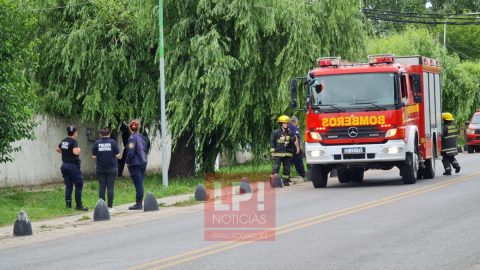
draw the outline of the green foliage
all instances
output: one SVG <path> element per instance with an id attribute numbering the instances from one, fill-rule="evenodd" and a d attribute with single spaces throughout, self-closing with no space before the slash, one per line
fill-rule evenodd
<path id="1" fill-rule="evenodd" d="M 480 29 L 478 25 L 448 25 L 446 33 L 447 33 L 446 38 L 447 50 L 452 53 L 457 53 L 461 60 L 473 60 L 471 59 L 480 60 L 480 39 L 478 38 L 480 35 Z M 440 34 L 443 40 L 444 30 L 444 26 L 437 26 L 437 30 Z"/>
<path id="2" fill-rule="evenodd" d="M 373 38 L 367 42 L 368 46 L 367 51 L 370 54 L 387 53 L 393 53 L 398 56 L 411 55 L 420 55 L 432 58 L 439 58 L 441 63 L 442 73 L 441 79 L 442 91 L 442 108 L 444 112 L 451 112 L 454 116 L 456 125 L 461 127 L 465 121 L 470 119 L 475 110 L 474 105 L 474 100 L 475 92 L 479 91 L 480 85 L 480 63 L 475 61 L 463 61 L 455 54 L 447 55 L 442 45 L 436 45 L 435 34 L 431 34 L 428 30 L 424 29 L 423 30 L 411 27 L 401 34 L 390 35 L 384 38 Z"/>
<path id="3" fill-rule="evenodd" d="M 159 113 L 158 79 L 159 75 L 158 66 L 155 62 L 156 45 L 158 40 L 158 34 L 152 29 L 142 31 L 139 26 L 145 19 L 132 1 L 102 0 L 83 5 L 57 10 L 46 11 L 41 14 L 40 25 L 44 31 L 41 35 L 43 42 L 40 48 L 41 58 L 37 79 L 41 86 L 38 93 L 42 99 L 40 111 L 69 117 L 80 113 L 82 121 L 99 117 L 101 126 L 111 123 L 118 124 L 117 119 L 130 120 L 141 116 L 144 122 L 156 118 Z M 40 7 L 62 6 L 66 1 L 43 0 L 38 2 Z M 70 4 L 83 1 L 69 1 Z"/>
<path id="4" fill-rule="evenodd" d="M 12 1 L 6 0 L 0 0 L 0 10 L 8 12 L 0 13 L 0 163 L 10 162 L 13 161 L 10 153 L 20 151 L 22 146 L 12 146 L 13 143 L 22 139 L 34 139 L 33 128 L 38 124 L 31 121 L 32 112 L 31 107 L 36 98 L 32 92 L 30 86 L 30 80 L 35 71 L 37 58 L 39 56 L 33 51 L 37 41 L 27 39 L 36 26 L 36 18 L 27 16 L 26 14 L 14 12 L 19 9 Z"/>
<path id="5" fill-rule="evenodd" d="M 166 73 L 168 89 L 168 106 L 169 122 L 174 139 L 185 132 L 192 134 L 199 146 L 196 151 L 202 154 L 205 170 L 210 171 L 215 157 L 220 149 L 225 149 L 232 159 L 234 151 L 250 143 L 254 154 L 259 158 L 268 146 L 267 143 L 273 129 L 277 127 L 276 118 L 287 111 L 289 100 L 289 83 L 291 78 L 305 76 L 307 70 L 312 69 L 317 57 L 339 55 L 348 58 L 354 58 L 363 49 L 364 43 L 361 17 L 355 0 L 317 1 L 312 2 L 291 0 L 285 1 L 250 0 L 197 0 L 177 1 L 165 1 Z"/>

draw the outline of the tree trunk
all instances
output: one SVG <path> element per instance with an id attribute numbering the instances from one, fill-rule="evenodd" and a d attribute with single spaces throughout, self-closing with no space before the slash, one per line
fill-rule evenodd
<path id="1" fill-rule="evenodd" d="M 219 152 L 218 146 L 217 145 L 217 141 L 219 137 L 219 134 L 214 133 L 211 137 L 210 142 L 204 144 L 202 155 L 202 160 L 203 164 L 202 167 L 202 171 L 205 173 L 214 173 L 215 171 L 215 164 L 216 158 Z"/>
<path id="2" fill-rule="evenodd" d="M 177 140 L 176 148 L 171 152 L 171 158 L 168 172 L 169 178 L 174 178 L 181 177 L 179 178 L 189 177 L 193 177 L 195 174 L 195 147 L 194 140 L 188 142 L 191 134 L 187 133 L 183 133 Z"/>

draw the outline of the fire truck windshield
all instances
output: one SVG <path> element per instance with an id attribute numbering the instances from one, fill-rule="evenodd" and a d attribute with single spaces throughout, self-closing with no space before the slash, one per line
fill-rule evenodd
<path id="1" fill-rule="evenodd" d="M 344 108 L 355 108 L 376 107 L 380 106 L 384 107 L 390 105 L 398 105 L 400 101 L 399 94 L 399 90 L 398 77 L 396 73 L 362 73 L 358 74 L 352 74 L 330 75 L 319 76 L 315 77 L 316 82 L 309 88 L 309 95 L 312 96 L 312 106 L 317 108 L 324 104 L 335 104 L 335 106 Z"/>

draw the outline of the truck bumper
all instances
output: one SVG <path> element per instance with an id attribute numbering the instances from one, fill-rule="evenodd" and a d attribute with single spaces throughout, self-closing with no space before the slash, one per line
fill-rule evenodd
<path id="1" fill-rule="evenodd" d="M 401 140 L 390 140 L 383 144 L 369 144 L 347 145 L 333 145 L 323 146 L 319 143 L 306 143 L 306 158 L 308 164 L 339 164 L 362 163 L 389 162 L 390 161 L 400 161 L 405 160 L 405 149 L 406 149 L 404 141 L 400 139 Z M 358 147 L 365 148 L 365 154 L 343 154 L 343 148 L 356 148 Z"/>

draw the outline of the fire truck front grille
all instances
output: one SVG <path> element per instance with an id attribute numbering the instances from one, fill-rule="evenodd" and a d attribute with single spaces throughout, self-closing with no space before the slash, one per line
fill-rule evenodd
<path id="1" fill-rule="evenodd" d="M 480 129 L 476 129 L 478 130 L 475 130 L 475 134 L 480 134 Z"/>
<path id="2" fill-rule="evenodd" d="M 386 129 L 382 129 L 378 126 L 360 126 L 356 127 L 333 127 L 327 128 L 327 130 L 323 132 L 319 132 L 324 140 L 348 139 L 365 138 L 377 138 L 381 137 L 381 138 L 385 137 Z"/>

